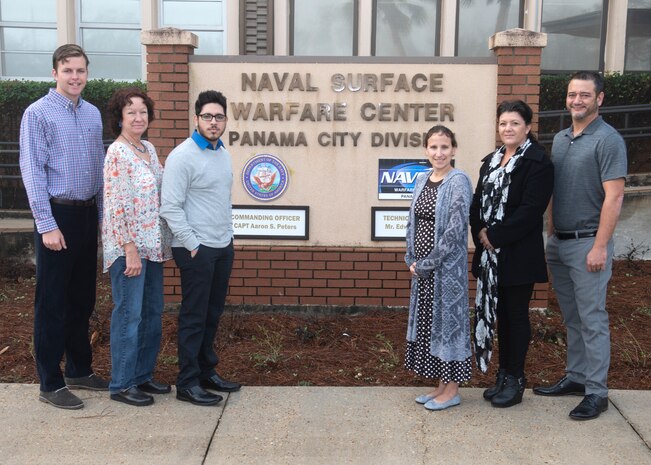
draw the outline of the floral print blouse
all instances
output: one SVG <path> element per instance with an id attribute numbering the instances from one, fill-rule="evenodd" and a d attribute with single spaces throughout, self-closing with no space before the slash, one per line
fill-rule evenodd
<path id="1" fill-rule="evenodd" d="M 164 220 L 160 219 L 160 191 L 162 180 L 163 168 L 158 159 L 155 149 L 151 143 L 142 141 L 150 157 L 149 164 L 137 156 L 128 145 L 116 141 L 108 148 L 104 166 L 104 212 L 102 230 L 104 273 L 118 257 L 125 256 L 124 244 L 131 242 L 135 244 L 141 259 L 157 262 L 171 259 L 171 233 Z"/>

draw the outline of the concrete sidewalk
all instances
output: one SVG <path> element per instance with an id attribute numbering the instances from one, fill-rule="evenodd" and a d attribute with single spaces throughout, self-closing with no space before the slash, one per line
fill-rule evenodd
<path id="1" fill-rule="evenodd" d="M 581 401 L 579 397 L 550 398 L 534 396 L 529 389 L 522 404 L 508 409 L 494 409 L 481 398 L 482 389 L 461 389 L 462 405 L 440 412 L 428 412 L 412 400 L 424 389 L 397 387 L 355 388 L 343 387 L 244 387 L 239 393 L 229 394 L 218 407 L 201 407 L 177 401 L 174 394 L 157 396 L 154 406 L 138 408 L 110 401 L 107 393 L 76 391 L 85 400 L 86 408 L 74 411 L 60 410 L 39 402 L 37 385 L 1 384 L 0 389 L 0 463 L 5 465 L 88 464 L 178 465 L 257 464 L 401 464 L 569 464 L 576 465 L 621 464 L 640 465 L 651 464 L 651 391 L 610 391 L 610 409 L 597 420 L 579 422 L 570 420 L 566 414 Z"/>

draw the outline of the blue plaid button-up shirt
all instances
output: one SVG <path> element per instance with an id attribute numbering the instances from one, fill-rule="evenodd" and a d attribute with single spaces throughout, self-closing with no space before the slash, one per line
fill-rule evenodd
<path id="1" fill-rule="evenodd" d="M 60 198 L 72 200 L 87 200 L 95 197 L 98 205 L 100 223 L 102 215 L 102 173 L 104 157 L 104 150 L 102 142 L 102 125 L 100 113 L 96 107 L 80 98 L 76 107 L 72 101 L 51 88 L 48 94 L 31 105 L 26 109 L 21 122 L 20 137 L 20 168 L 37 229 L 39 233 L 49 232 L 58 228 L 51 211 L 50 198 Z"/>

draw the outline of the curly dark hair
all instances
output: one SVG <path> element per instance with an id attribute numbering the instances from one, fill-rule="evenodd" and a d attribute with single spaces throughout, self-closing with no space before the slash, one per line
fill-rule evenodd
<path id="1" fill-rule="evenodd" d="M 147 108 L 148 114 L 148 122 L 150 123 L 155 120 L 154 107 L 154 102 L 142 89 L 135 87 L 127 87 L 115 91 L 108 102 L 107 107 L 109 118 L 109 125 L 115 136 L 119 136 L 121 132 L 122 111 L 127 105 L 131 104 L 133 98 L 141 98 Z"/>
<path id="2" fill-rule="evenodd" d="M 221 92 L 212 90 L 208 90 L 200 93 L 195 103 L 195 115 L 199 115 L 206 104 L 214 103 L 218 104 L 222 106 L 224 110 L 224 114 L 227 115 L 227 99 Z"/>

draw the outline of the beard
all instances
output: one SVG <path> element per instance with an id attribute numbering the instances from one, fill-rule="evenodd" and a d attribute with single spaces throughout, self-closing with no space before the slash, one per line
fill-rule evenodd
<path id="1" fill-rule="evenodd" d="M 219 131 L 219 128 L 214 128 L 210 127 L 205 129 L 200 127 L 197 128 L 197 129 L 200 135 L 204 137 L 207 140 L 211 142 L 216 142 L 220 138 L 222 134 L 223 133 Z"/>
<path id="2" fill-rule="evenodd" d="M 592 104 L 587 106 L 581 110 L 577 110 L 572 107 L 569 108 L 573 120 L 581 121 L 598 113 L 598 104 L 596 101 Z"/>

